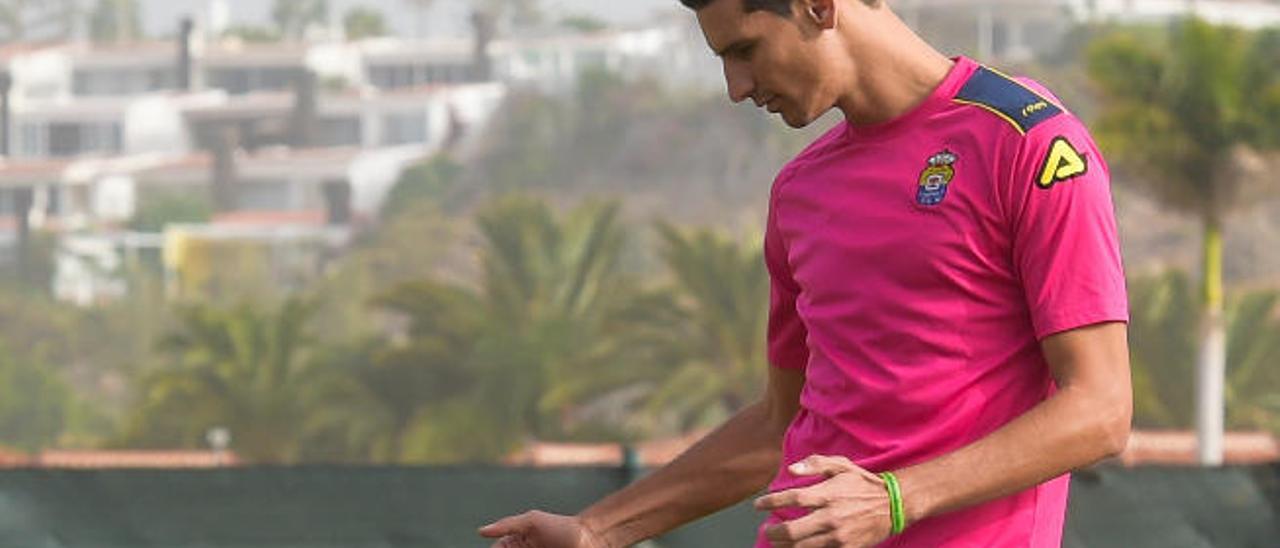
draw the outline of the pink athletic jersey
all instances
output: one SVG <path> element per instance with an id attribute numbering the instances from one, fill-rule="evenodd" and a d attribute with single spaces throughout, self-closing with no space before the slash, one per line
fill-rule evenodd
<path id="1" fill-rule="evenodd" d="M 1084 126 L 1035 82 L 1015 80 L 961 57 L 945 79 L 925 101 L 902 117 L 874 126 L 838 125 L 787 165 L 773 184 L 765 240 L 765 259 L 772 278 L 768 357 L 773 367 L 805 369 L 801 408 L 785 435 L 783 467 L 769 489 L 774 492 L 818 482 L 789 475 L 785 466 L 814 454 L 845 456 L 872 472 L 896 470 L 941 456 L 982 438 L 1049 397 L 1056 389 L 1038 342 L 1048 335 L 1092 324 L 1129 319 L 1107 167 Z M 920 521 L 883 546 L 940 547 L 1057 547 L 1061 541 L 1070 476 L 1064 475 L 1029 490 L 988 503 Z M 772 514 L 764 526 L 803 516 L 804 511 L 791 509 Z M 768 546 L 762 527 L 757 546 Z"/>

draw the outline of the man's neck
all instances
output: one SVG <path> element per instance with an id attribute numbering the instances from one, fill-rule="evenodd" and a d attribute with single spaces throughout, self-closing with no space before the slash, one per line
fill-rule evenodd
<path id="1" fill-rule="evenodd" d="M 889 16 L 885 26 L 879 28 L 875 35 L 851 44 L 851 49 L 860 49 L 849 54 L 861 59 L 875 59 L 871 62 L 863 62 L 855 66 L 855 74 L 848 93 L 842 95 L 836 105 L 851 124 L 866 126 L 890 121 L 909 112 L 924 102 L 947 76 L 954 64 L 951 60 L 926 43 L 894 16 Z"/>

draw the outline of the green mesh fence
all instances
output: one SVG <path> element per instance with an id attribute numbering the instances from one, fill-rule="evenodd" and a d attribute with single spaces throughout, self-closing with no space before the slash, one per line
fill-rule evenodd
<path id="1" fill-rule="evenodd" d="M 443 468 L 304 467 L 296 468 L 239 468 L 199 471 L 124 470 L 112 471 L 0 470 L 0 548 L 324 548 L 479 547 L 488 545 L 473 534 L 476 527 L 496 517 L 534 507 L 570 513 L 627 482 L 625 470 L 584 468 L 548 470 L 473 467 Z M 1277 528 L 1277 467 L 1216 469 L 1100 469 L 1075 475 L 1064 547 L 1280 547 L 1280 532 Z M 656 543 L 663 548 L 750 546 L 759 516 L 744 504 L 675 532 Z"/>

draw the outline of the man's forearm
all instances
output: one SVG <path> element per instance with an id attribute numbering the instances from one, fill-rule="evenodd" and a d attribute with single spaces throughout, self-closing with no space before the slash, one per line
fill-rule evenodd
<path id="1" fill-rule="evenodd" d="M 906 516 L 909 523 L 931 516 L 970 506 L 1015 493 L 1117 453 L 1123 449 L 1128 431 L 1129 412 L 1122 398 L 1100 398 L 1084 391 L 1066 388 L 1020 417 L 979 441 L 947 455 L 897 472 L 902 487 Z"/>
<path id="2" fill-rule="evenodd" d="M 1132 413 L 1132 394 L 1129 370 L 1126 325 L 1113 322 L 1078 328 L 1048 337 L 1042 343 L 1045 359 L 1059 387 L 1055 395 L 981 440 L 937 459 L 898 471 L 908 522 L 966 507 L 1015 493 L 1120 452 L 1127 443 Z"/>
<path id="3" fill-rule="evenodd" d="M 580 515 L 588 527 L 603 537 L 611 547 L 627 546 L 673 529 L 683 524 L 732 505 L 754 494 L 767 485 L 777 469 L 781 456 L 781 439 L 786 421 L 777 417 L 766 403 L 761 402 L 744 409 L 668 465 L 584 510 Z"/>

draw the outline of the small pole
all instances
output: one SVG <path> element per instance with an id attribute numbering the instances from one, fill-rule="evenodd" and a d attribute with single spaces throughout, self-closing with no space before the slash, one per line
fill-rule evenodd
<path id="1" fill-rule="evenodd" d="M 639 454 L 635 447 L 628 443 L 622 444 L 622 451 L 623 461 L 622 466 L 625 484 L 629 484 L 640 478 L 643 472 L 643 468 Z"/>
<path id="2" fill-rule="evenodd" d="M 228 428 L 219 426 L 209 429 L 206 434 L 206 440 L 209 444 L 213 452 L 216 467 L 223 467 L 227 465 L 227 455 L 229 446 L 231 442 L 231 433 Z"/>

